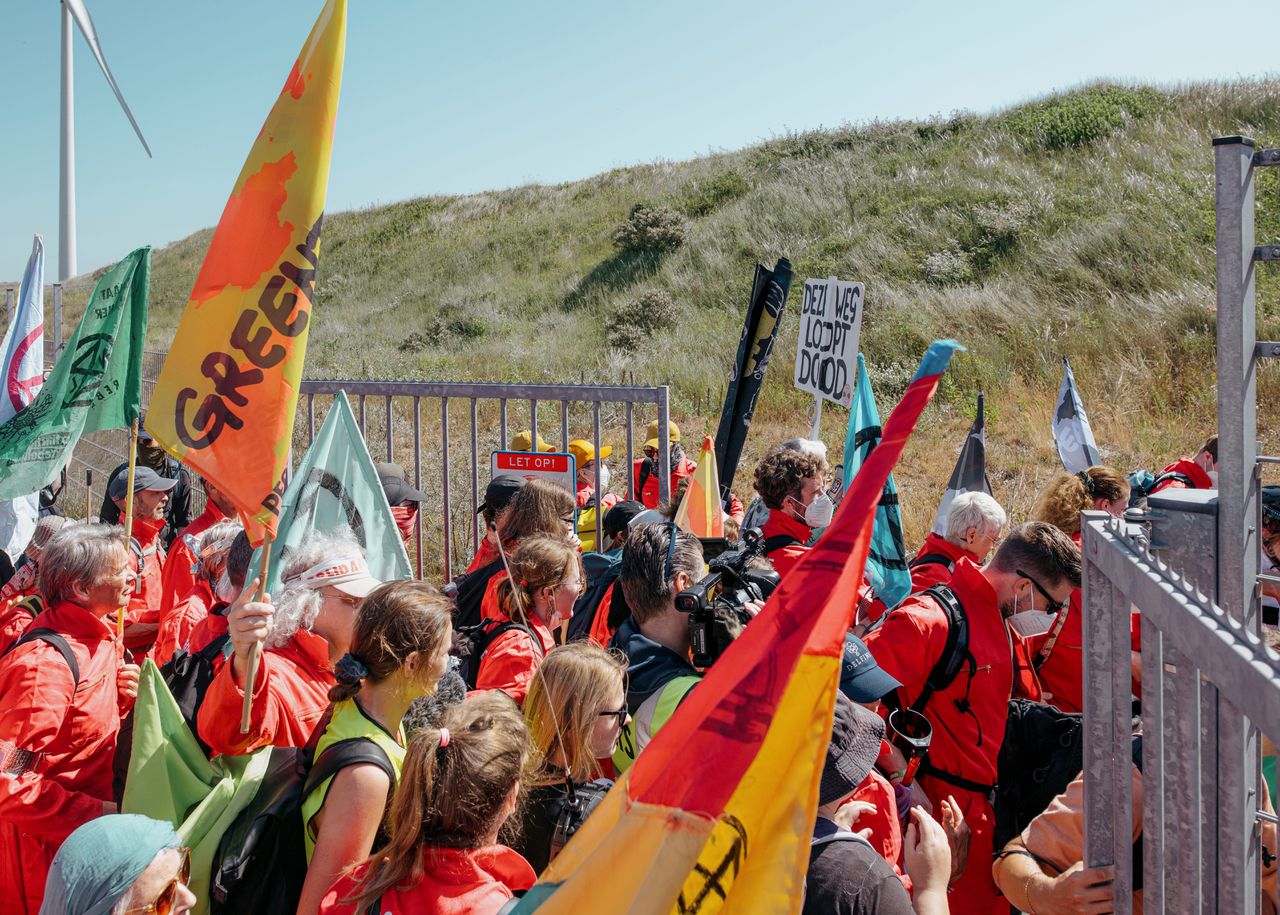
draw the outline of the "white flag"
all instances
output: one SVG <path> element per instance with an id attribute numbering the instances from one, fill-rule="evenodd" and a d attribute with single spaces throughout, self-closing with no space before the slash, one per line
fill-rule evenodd
<path id="1" fill-rule="evenodd" d="M 1052 422 L 1052 433 L 1062 464 L 1068 473 L 1078 473 L 1101 463 L 1100 456 L 1088 418 L 1075 384 L 1074 377 L 1068 360 L 1064 357 L 1064 373 Z"/>
<path id="2" fill-rule="evenodd" d="M 0 424 L 6 422 L 31 402 L 43 384 L 43 307 L 44 251 L 41 236 L 35 235 L 32 251 L 23 279 L 16 311 L 0 346 Z M 38 519 L 39 493 L 34 493 L 14 500 L 0 501 L 0 546 L 14 562 L 29 542 Z"/>

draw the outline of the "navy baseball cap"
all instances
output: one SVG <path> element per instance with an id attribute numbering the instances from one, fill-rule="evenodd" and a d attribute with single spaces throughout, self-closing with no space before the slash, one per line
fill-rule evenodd
<path id="1" fill-rule="evenodd" d="M 840 676 L 839 689 L 848 699 L 861 704 L 877 701 L 903 685 L 880 667 L 862 639 L 846 633 Z"/>

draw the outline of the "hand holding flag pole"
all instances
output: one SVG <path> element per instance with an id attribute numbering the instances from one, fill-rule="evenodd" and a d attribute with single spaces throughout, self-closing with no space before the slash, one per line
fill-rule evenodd
<path id="1" fill-rule="evenodd" d="M 262 642 L 256 642 L 251 648 L 246 664 L 246 676 L 240 730 L 240 734 L 247 734 L 250 729 L 252 702 L 257 673 L 263 648 Z M 262 602 L 266 594 L 270 560 L 272 535 L 268 532 L 262 548 L 262 563 L 257 591 L 254 598 L 255 602 Z"/>
<path id="2" fill-rule="evenodd" d="M 135 481 L 138 433 L 138 420 L 136 419 L 130 424 L 130 441 L 129 445 L 124 528 L 126 535 L 126 547 L 131 564 L 133 560 L 133 553 L 131 544 L 134 503 L 134 495 L 133 490 Z M 117 625 L 117 637 L 123 641 L 127 605 L 120 608 Z"/>

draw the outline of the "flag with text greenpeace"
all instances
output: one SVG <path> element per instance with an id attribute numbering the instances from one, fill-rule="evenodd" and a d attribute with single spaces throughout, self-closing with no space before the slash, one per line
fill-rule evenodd
<path id="1" fill-rule="evenodd" d="M 0 426 L 0 499 L 11 499 L 36 492 L 53 481 L 68 462 L 78 440 L 87 433 L 128 427 L 139 417 L 141 394 L 141 365 L 147 322 L 150 261 L 151 248 L 139 248 L 108 270 L 96 284 L 83 315 L 49 377 L 32 402 Z"/>
<path id="2" fill-rule="evenodd" d="M 826 533 L 785 578 L 758 615 L 691 692 L 513 911 L 546 915 L 601 911 L 602 893 L 608 896 L 607 910 L 641 915 L 800 912 L 820 779 L 829 740 L 845 634 L 852 619 L 876 509 L 886 480 L 957 345 L 950 341 L 934 342 L 885 428 L 882 442 L 868 457 Z"/>
<path id="3" fill-rule="evenodd" d="M 281 478 L 289 452 L 313 303 L 332 143 L 343 64 L 347 0 L 327 0 L 253 146 L 224 209 L 159 378 L 147 413 L 146 428 L 167 451 L 211 481 L 236 505 L 255 544 L 276 531 L 283 493 Z"/>

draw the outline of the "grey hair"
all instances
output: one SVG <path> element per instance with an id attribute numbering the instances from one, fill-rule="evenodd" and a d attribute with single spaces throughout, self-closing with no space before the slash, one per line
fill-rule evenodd
<path id="1" fill-rule="evenodd" d="M 804 438 L 795 438 L 782 442 L 779 448 L 817 457 L 825 461 L 827 460 L 827 447 L 824 441 Z"/>
<path id="2" fill-rule="evenodd" d="M 996 537 L 1008 521 L 1006 512 L 992 496 L 982 492 L 965 492 L 955 497 L 950 506 L 947 519 L 946 540 L 957 545 L 963 545 L 962 540 L 966 532 L 971 528 L 976 529 L 986 536 Z"/>
<path id="3" fill-rule="evenodd" d="M 83 523 L 65 526 L 50 539 L 43 549 L 39 569 L 39 587 L 46 606 L 51 607 L 72 599 L 72 588 L 77 582 L 92 588 L 117 572 L 111 564 L 116 556 L 129 554 L 122 527 L 98 523 Z"/>
<path id="4" fill-rule="evenodd" d="M 305 571 L 324 562 L 354 555 L 364 557 L 365 553 L 348 526 L 344 526 L 331 533 L 314 532 L 296 548 L 285 553 L 282 559 L 281 590 L 274 602 L 274 621 L 272 630 L 266 641 L 266 648 L 278 648 L 283 646 L 301 629 L 310 630 L 316 619 L 323 599 L 321 590 L 303 587 L 295 580 Z"/>
<path id="5" fill-rule="evenodd" d="M 697 538 L 669 523 L 651 523 L 630 528 L 623 548 L 618 583 L 637 622 L 644 623 L 673 607 L 676 575 L 682 571 L 697 580 L 702 575 L 704 558 L 701 543 Z M 677 539 L 671 554 L 670 579 L 666 578 L 666 562 L 673 530 Z"/>
<path id="6" fill-rule="evenodd" d="M 227 564 L 228 557 L 236 534 L 244 529 L 239 519 L 227 518 L 217 522 L 200 535 L 193 547 L 199 574 L 212 585 L 217 583 Z M 205 556 L 207 550 L 214 550 Z"/>

